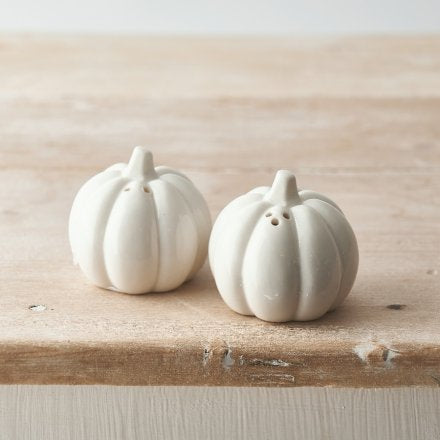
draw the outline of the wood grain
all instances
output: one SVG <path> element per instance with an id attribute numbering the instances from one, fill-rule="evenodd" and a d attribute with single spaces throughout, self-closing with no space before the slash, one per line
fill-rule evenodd
<path id="1" fill-rule="evenodd" d="M 223 385 L 250 386 L 438 386 L 440 382 L 440 75 L 440 37 L 299 39 L 87 38 L 1 37 L 0 42 L 0 314 L 0 382 L 7 384 Z M 112 163 L 127 160 L 133 145 L 149 145 L 158 163 L 176 167 L 189 175 L 207 198 L 213 217 L 233 198 L 255 186 L 270 183 L 277 168 L 294 169 L 301 187 L 325 192 L 342 206 L 359 239 L 360 269 L 354 290 L 340 309 L 315 322 L 271 324 L 232 313 L 219 298 L 207 264 L 194 280 L 173 292 L 132 297 L 91 287 L 72 263 L 67 237 L 67 219 L 74 194 L 85 180 Z M 45 310 L 32 309 L 32 305 L 45 305 Z"/>
<path id="2" fill-rule="evenodd" d="M 317 439 L 360 440 L 383 439 L 391 440 L 438 439 L 440 435 L 440 389 L 419 388 L 367 389 L 301 387 L 297 388 L 189 387 L 150 387 L 1 385 L 0 390 L 0 425 L 2 429 L 2 438 L 6 440 L 49 440 L 104 439 L 109 440 L 132 439 L 171 439 L 188 440 L 228 438 L 234 440 L 249 438 L 257 440 L 276 439 Z"/>

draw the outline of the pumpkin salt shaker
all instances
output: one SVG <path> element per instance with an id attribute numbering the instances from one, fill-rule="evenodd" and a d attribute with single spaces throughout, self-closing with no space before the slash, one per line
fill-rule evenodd
<path id="1" fill-rule="evenodd" d="M 180 172 L 164 166 L 154 167 L 152 153 L 142 147 L 135 147 L 128 164 L 120 163 L 112 166 L 87 181 L 78 192 L 72 206 L 69 222 L 69 237 L 74 259 L 91 282 L 100 287 L 132 294 L 138 294 L 153 291 L 167 291 L 176 288 L 195 274 L 206 259 L 211 223 L 208 207 L 202 195 L 188 178 Z"/>
<path id="2" fill-rule="evenodd" d="M 355 236 L 349 223 L 339 207 L 327 197 L 313 191 L 297 189 L 295 176 L 289 171 L 282 170 L 277 172 L 272 187 L 259 187 L 237 198 L 224 208 L 214 224 L 209 245 L 209 260 L 218 289 L 223 299 L 233 311 L 246 315 L 254 315 L 265 321 L 282 322 L 293 320 L 302 321 L 317 319 L 340 304 L 350 292 L 357 273 L 359 254 Z"/>

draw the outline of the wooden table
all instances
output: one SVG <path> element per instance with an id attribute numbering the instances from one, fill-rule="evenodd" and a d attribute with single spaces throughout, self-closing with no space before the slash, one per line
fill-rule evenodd
<path id="1" fill-rule="evenodd" d="M 440 433 L 440 202 L 440 37 L 277 38 L 29 37 L 2 36 L 0 40 L 0 306 L 0 392 L 9 409 L 0 418 L 8 433 L 18 428 L 11 408 L 19 408 L 25 393 L 29 402 L 45 399 L 54 412 L 74 399 L 84 412 L 93 392 L 98 406 L 103 392 L 107 399 L 130 399 L 113 393 L 131 393 L 130 402 L 146 409 L 141 393 L 155 393 L 162 403 L 180 399 L 184 412 L 187 400 L 225 402 L 196 428 L 164 423 L 161 429 L 137 421 L 139 432 L 174 437 L 169 429 L 180 429 L 180 438 L 194 438 L 194 432 L 209 438 L 229 433 L 245 433 L 246 413 L 224 425 L 229 401 L 253 402 L 255 412 L 274 422 L 281 412 L 285 420 L 274 439 L 302 429 L 306 439 L 323 428 L 341 438 L 379 438 L 381 432 L 406 438 L 436 438 Z M 149 145 L 157 163 L 181 169 L 198 185 L 207 200 L 214 218 L 227 202 L 256 186 L 270 183 L 278 167 L 294 170 L 300 186 L 326 193 L 342 207 L 359 240 L 360 268 L 353 291 L 341 307 L 316 322 L 272 324 L 233 313 L 221 302 L 207 264 L 192 281 L 173 292 L 133 296 L 114 293 L 91 286 L 72 262 L 67 236 L 67 221 L 72 200 L 83 181 L 113 163 L 128 160 L 133 145 Z M 290 423 L 310 416 L 312 401 L 322 412 L 314 431 Z M 378 424 L 361 429 L 355 414 L 365 409 L 367 399 Z M 135 425 L 107 431 L 104 423 L 94 428 L 110 439 Z M 346 414 L 353 419 L 342 437 L 337 421 Z M 381 413 L 388 401 L 396 414 L 393 419 Z M 345 410 L 329 416 L 329 409 L 336 400 Z M 29 404 L 29 417 L 38 417 L 38 406 Z M 268 430 L 256 430 L 252 438 L 264 438 Z M 40 438 L 52 438 L 47 430 L 42 424 Z M 58 401 L 50 400 L 45 389 L 58 394 Z M 268 402 L 275 402 L 271 412 L 262 411 Z M 103 408 L 92 410 L 104 420 Z M 93 384 L 111 387 L 67 387 Z M 341 387 L 340 392 L 324 387 Z M 213 388 L 192 388 L 204 384 Z"/>

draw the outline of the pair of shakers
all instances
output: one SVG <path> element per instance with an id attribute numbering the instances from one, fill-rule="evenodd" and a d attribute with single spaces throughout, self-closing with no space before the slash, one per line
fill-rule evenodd
<path id="1" fill-rule="evenodd" d="M 74 259 L 89 280 L 99 287 L 129 294 L 171 291 L 192 278 L 204 263 L 209 249 L 209 262 L 219 293 L 227 305 L 237 313 L 255 316 L 266 321 L 275 322 L 315 320 L 340 305 L 352 288 L 357 273 L 359 256 L 357 242 L 351 226 L 339 207 L 326 196 L 310 190 L 298 190 L 294 173 L 284 170 L 277 171 L 272 186 L 258 187 L 232 201 L 221 211 L 212 227 L 210 212 L 202 194 L 184 174 L 165 166 L 154 167 L 152 154 L 147 148 L 136 146 L 128 163 L 115 164 L 88 180 L 80 189 L 74 200 L 69 219 L 69 238 Z"/>

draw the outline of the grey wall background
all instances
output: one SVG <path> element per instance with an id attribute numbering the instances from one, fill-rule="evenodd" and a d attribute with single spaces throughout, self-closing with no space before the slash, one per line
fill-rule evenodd
<path id="1" fill-rule="evenodd" d="M 275 34 L 298 33 L 304 34 L 397 33 L 431 33 L 440 31 L 440 0 L 301 0 L 274 0 L 270 1 L 254 0 L 228 0 L 220 1 L 198 0 L 11 0 L 0 0 L 0 32 L 23 32 L 112 33 L 227 34 Z"/>

